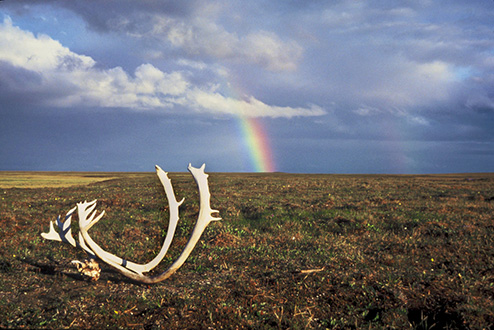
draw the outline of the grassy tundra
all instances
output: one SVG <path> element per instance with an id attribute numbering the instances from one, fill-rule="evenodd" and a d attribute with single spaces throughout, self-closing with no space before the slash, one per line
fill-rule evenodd
<path id="1" fill-rule="evenodd" d="M 83 252 L 63 243 L 43 240 L 39 233 L 48 231 L 49 222 L 59 214 L 63 215 L 79 201 L 98 199 L 98 211 L 106 210 L 106 215 L 91 231 L 91 235 L 105 249 L 134 261 L 147 262 L 158 252 L 167 227 L 168 211 L 162 187 L 154 173 L 0 173 L 0 327 L 58 328 L 63 327 L 262 328 L 429 328 L 486 328 L 494 322 L 494 174 L 437 175 L 421 176 L 252 174 L 210 174 L 211 207 L 219 210 L 223 220 L 210 225 L 185 265 L 167 281 L 151 286 L 131 282 L 104 264 L 100 281 L 89 283 L 80 277 L 69 261 L 84 258 Z M 177 257 L 187 240 L 198 212 L 198 197 L 195 183 L 189 173 L 170 173 L 177 199 L 187 198 L 180 209 L 181 220 L 171 249 L 157 272 L 161 272 Z M 74 222 L 73 233 L 78 233 Z"/>

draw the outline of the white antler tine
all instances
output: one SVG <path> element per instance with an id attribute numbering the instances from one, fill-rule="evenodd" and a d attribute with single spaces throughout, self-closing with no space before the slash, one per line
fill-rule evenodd
<path id="1" fill-rule="evenodd" d="M 70 244 L 75 247 L 76 243 L 73 237 L 72 237 L 70 225 L 71 223 L 71 217 L 75 207 L 67 212 L 64 223 L 60 219 L 62 218 L 58 214 L 56 221 L 50 221 L 50 227 L 48 233 L 42 233 L 41 236 L 46 239 L 60 241 Z M 54 226 L 55 222 L 59 231 L 55 230 Z"/>
<path id="2" fill-rule="evenodd" d="M 60 220 L 60 216 L 57 217 L 58 234 L 63 242 L 68 243 L 75 247 L 76 245 L 75 241 L 72 236 L 71 231 L 70 224 L 71 226 L 71 217 L 72 215 L 69 210 L 63 222 Z"/>
<path id="3" fill-rule="evenodd" d="M 94 206 L 93 209 L 90 210 L 90 212 L 88 212 L 88 220 L 89 224 L 93 223 L 94 219 L 98 213 L 98 211 L 94 209 Z"/>
<path id="4" fill-rule="evenodd" d="M 77 208 L 77 206 L 75 206 L 66 213 L 66 218 L 67 218 L 73 215 L 74 211 L 75 212 Z"/>
<path id="5" fill-rule="evenodd" d="M 84 202 L 77 203 L 77 208 L 79 220 L 79 223 L 80 227 L 86 227 L 88 223 L 86 208 L 87 207 L 87 203 L 86 201 Z"/>
<path id="6" fill-rule="evenodd" d="M 97 212 L 98 211 L 94 211 L 94 212 L 90 218 L 90 221 L 86 228 L 86 230 L 88 230 L 101 219 L 104 215 L 105 214 L 105 210 L 104 210 L 94 219 L 93 219 Z"/>
<path id="7" fill-rule="evenodd" d="M 90 213 L 95 209 L 97 200 L 96 199 L 90 202 L 85 201 L 83 202 L 77 203 L 77 207 L 80 227 L 84 227 L 84 228 L 90 225 L 95 215 Z"/>
<path id="8" fill-rule="evenodd" d="M 70 229 L 72 216 L 74 212 L 77 208 L 77 206 L 75 206 L 67 212 L 63 224 L 60 220 L 60 215 L 57 219 L 57 223 L 59 227 L 59 231 L 60 229 L 64 234 L 65 235 Z"/>
<path id="9" fill-rule="evenodd" d="M 220 217 L 211 217 L 211 221 L 218 221 L 223 219 Z M 217 210 L 211 210 L 211 213 L 219 213 L 219 211 Z"/>
<path id="10" fill-rule="evenodd" d="M 87 204 L 86 209 L 87 214 L 90 214 L 95 209 L 97 205 L 96 204 L 97 200 L 94 200 L 90 202 L 89 203 L 85 202 Z"/>
<path id="11" fill-rule="evenodd" d="M 60 231 L 61 229 L 64 233 L 67 229 L 70 229 L 71 221 L 71 220 L 73 213 L 77 207 L 75 207 L 73 208 L 67 212 L 63 224 L 60 220 L 60 215 L 57 219 L 57 221 Z"/>
<path id="12" fill-rule="evenodd" d="M 47 233 L 41 233 L 41 236 L 45 239 L 58 241 L 62 241 L 62 240 L 59 234 L 55 229 L 54 226 L 54 222 L 56 221 L 50 221 L 50 225 L 49 232 Z"/>

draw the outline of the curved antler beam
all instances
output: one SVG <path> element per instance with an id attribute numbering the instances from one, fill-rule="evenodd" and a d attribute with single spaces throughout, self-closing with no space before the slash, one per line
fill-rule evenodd
<path id="1" fill-rule="evenodd" d="M 211 215 L 219 211 L 210 208 L 210 194 L 208 184 L 208 175 L 204 172 L 205 164 L 198 168 L 194 168 L 189 164 L 188 169 L 193 176 L 199 189 L 200 207 L 199 215 L 189 240 L 177 260 L 162 274 L 155 276 L 146 276 L 142 274 L 151 270 L 157 266 L 164 257 L 172 241 L 179 218 L 179 206 L 184 202 L 183 198 L 179 203 L 176 199 L 171 182 L 166 173 L 160 167 L 156 166 L 157 174 L 164 188 L 168 200 L 170 216 L 169 226 L 165 240 L 159 254 L 151 261 L 144 265 L 131 262 L 110 253 L 101 248 L 89 235 L 88 230 L 104 216 L 104 211 L 97 215 L 96 206 L 96 201 L 79 203 L 66 214 L 65 221 L 61 222 L 59 216 L 57 220 L 58 232 L 53 228 L 53 222 L 50 222 L 50 229 L 48 233 L 42 233 L 43 238 L 66 242 L 84 249 L 92 258 L 97 257 L 130 278 L 145 283 L 156 283 L 165 280 L 178 270 L 186 260 L 197 243 L 205 229 L 213 221 L 222 219 Z M 72 215 L 77 207 L 79 222 L 79 242 L 78 245 L 72 237 L 70 227 Z"/>
<path id="2" fill-rule="evenodd" d="M 188 169 L 193 176 L 198 186 L 200 196 L 200 211 L 191 235 L 184 249 L 176 261 L 165 271 L 161 274 L 156 276 L 141 276 L 133 278 L 144 283 L 156 283 L 164 280 L 168 278 L 176 272 L 181 267 L 188 257 L 197 243 L 205 229 L 209 224 L 211 222 L 221 220 L 221 217 L 213 217 L 211 213 L 217 213 L 220 211 L 211 209 L 210 204 L 210 194 L 208 184 L 208 175 L 204 173 L 205 165 L 204 163 L 199 169 L 193 167 L 189 164 Z"/>
<path id="3" fill-rule="evenodd" d="M 96 205 L 96 200 L 90 202 L 78 203 L 77 207 L 79 219 L 80 235 L 79 241 L 87 243 L 88 247 L 103 261 L 112 266 L 118 269 L 125 269 L 138 274 L 148 272 L 157 266 L 161 262 L 169 248 L 173 239 L 179 218 L 179 206 L 184 202 L 183 198 L 179 203 L 176 199 L 171 182 L 167 175 L 160 167 L 156 165 L 157 174 L 164 188 L 168 200 L 170 216 L 169 224 L 164 243 L 158 255 L 153 260 L 146 264 L 140 264 L 125 260 L 106 251 L 99 246 L 88 234 L 88 230 L 98 221 L 102 218 L 104 211 L 95 219 L 96 211 L 92 213 Z"/>

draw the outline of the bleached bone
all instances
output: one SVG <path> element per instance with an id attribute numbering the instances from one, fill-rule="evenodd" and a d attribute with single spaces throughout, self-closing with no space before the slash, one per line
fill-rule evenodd
<path id="1" fill-rule="evenodd" d="M 71 233 L 71 219 L 73 214 L 77 207 L 75 207 L 68 211 L 63 222 L 60 221 L 60 216 L 58 216 L 56 221 L 57 225 L 59 231 L 57 232 L 54 228 L 54 220 L 52 223 L 50 220 L 50 228 L 48 233 L 42 233 L 41 236 L 46 239 L 60 241 L 68 243 L 75 247 L 76 247 L 76 243 Z"/>
<path id="2" fill-rule="evenodd" d="M 85 260 L 82 262 L 75 260 L 71 262 L 71 263 L 75 264 L 79 272 L 86 276 L 91 280 L 93 281 L 97 281 L 99 279 L 101 270 L 97 262 L 93 259 L 88 259 L 90 260 Z"/>
<path id="3" fill-rule="evenodd" d="M 207 180 L 208 176 L 204 171 L 205 164 L 200 168 L 194 168 L 189 164 L 188 169 L 193 176 L 198 186 L 200 202 L 200 209 L 198 217 L 190 238 L 181 254 L 173 264 L 162 274 L 155 276 L 146 276 L 142 274 L 148 272 L 157 266 L 164 257 L 172 241 L 179 218 L 179 206 L 184 202 L 183 198 L 179 203 L 176 199 L 171 182 L 166 173 L 160 167 L 156 166 L 157 174 L 164 188 L 168 200 L 170 216 L 168 230 L 162 247 L 158 255 L 151 261 L 146 264 L 140 264 L 125 260 L 104 250 L 90 237 L 88 230 L 104 216 L 104 211 L 97 215 L 96 206 L 96 200 L 89 202 L 82 202 L 68 212 L 63 223 L 58 216 L 57 220 L 58 232 L 53 228 L 53 222 L 50 222 L 50 229 L 48 233 L 42 233 L 43 238 L 65 242 L 83 249 L 93 258 L 97 257 L 126 276 L 135 280 L 146 283 L 156 283 L 168 278 L 181 267 L 197 243 L 205 229 L 211 221 L 221 220 L 221 218 L 213 217 L 212 213 L 219 212 L 210 208 L 210 194 Z M 79 219 L 79 241 L 77 245 L 71 234 L 70 224 L 72 215 L 77 210 Z M 78 265 L 82 263 L 75 261 Z"/>
<path id="4" fill-rule="evenodd" d="M 79 219 L 80 235 L 79 241 L 87 243 L 88 247 L 92 251 L 103 261 L 117 268 L 121 266 L 138 274 L 142 274 L 144 272 L 148 272 L 157 266 L 161 262 L 172 242 L 179 218 L 179 206 L 183 203 L 184 199 L 179 202 L 176 199 L 171 182 L 166 173 L 158 166 L 156 166 L 157 174 L 164 188 L 168 200 L 170 216 L 169 224 L 164 243 L 158 255 L 153 260 L 148 263 L 143 265 L 128 261 L 103 250 L 88 234 L 88 230 L 98 221 L 103 217 L 104 211 L 96 218 L 96 211 L 93 212 L 96 206 L 96 200 L 77 204 L 78 215 Z"/>
<path id="5" fill-rule="evenodd" d="M 58 233 L 55 229 L 53 223 L 55 222 L 50 222 L 50 228 L 48 233 L 42 233 L 41 236 L 46 239 L 60 241 L 70 244 L 75 247 L 80 247 L 87 252 L 91 259 L 95 259 L 95 254 L 87 247 L 83 240 L 79 236 L 79 243 L 76 242 L 72 235 L 71 230 L 71 222 L 73 214 L 77 208 L 77 206 L 67 212 L 64 222 L 60 221 L 60 216 L 58 216 L 56 221 L 58 229 Z"/>

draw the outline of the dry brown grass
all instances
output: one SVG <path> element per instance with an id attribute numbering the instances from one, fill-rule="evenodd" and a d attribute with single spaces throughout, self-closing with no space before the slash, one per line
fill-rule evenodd
<path id="1" fill-rule="evenodd" d="M 15 188 L 58 188 L 85 185 L 97 182 L 115 179 L 122 176 L 115 173 L 110 173 L 74 172 L 35 172 L 13 171 L 0 171 L 0 189 Z"/>
<path id="2" fill-rule="evenodd" d="M 103 264 L 100 281 L 86 283 L 70 264 L 71 260 L 85 258 L 81 251 L 62 243 L 42 240 L 40 233 L 47 231 L 49 222 L 73 207 L 76 202 L 98 198 L 98 211 L 106 211 L 106 216 L 91 229 L 92 236 L 107 250 L 138 262 L 147 262 L 159 252 L 167 222 L 168 210 L 162 187 L 154 174 L 92 173 L 98 179 L 116 179 L 63 188 L 0 189 L 0 328 L 99 328 L 108 327 L 220 329 L 386 328 L 395 329 L 488 329 L 494 322 L 494 174 L 474 174 L 415 176 L 353 175 L 228 174 L 210 173 L 211 207 L 218 209 L 223 220 L 209 226 L 185 265 L 167 281 L 151 286 L 133 283 Z M 197 188 L 190 175 L 175 173 L 170 175 L 178 199 L 187 198 L 180 209 L 180 220 L 172 246 L 159 270 L 164 270 L 181 251 L 187 240 L 198 212 Z"/>

